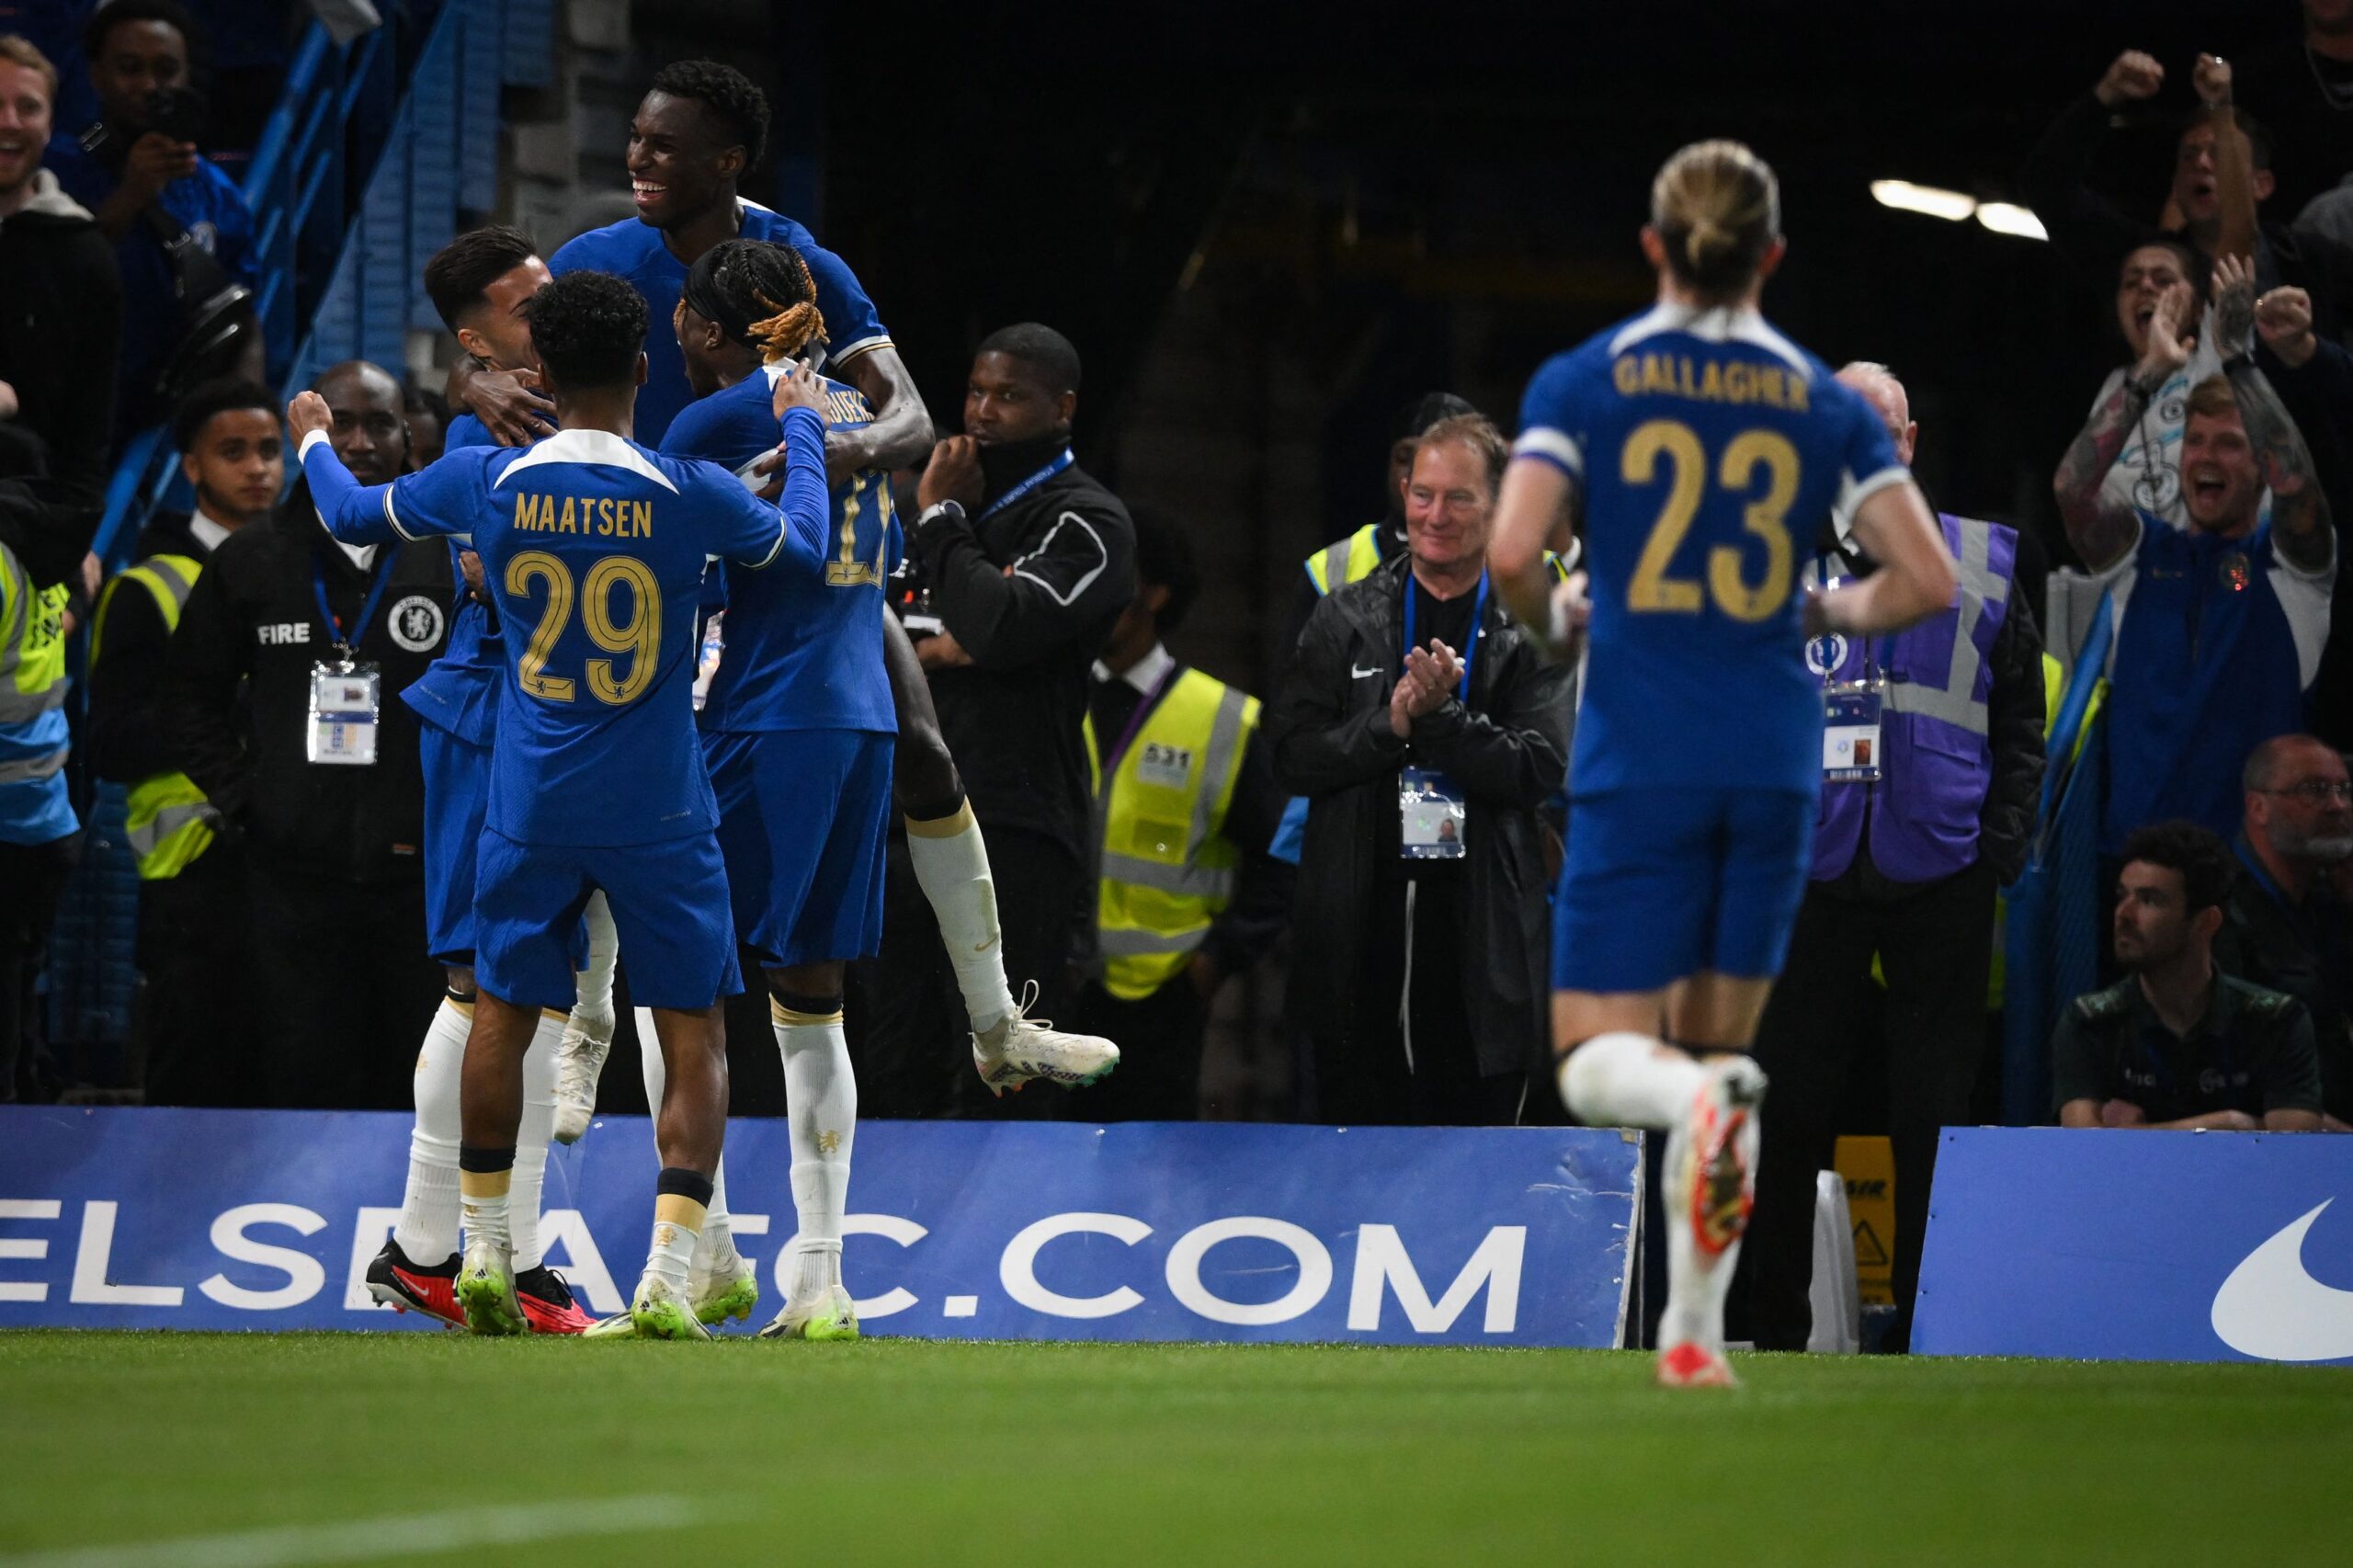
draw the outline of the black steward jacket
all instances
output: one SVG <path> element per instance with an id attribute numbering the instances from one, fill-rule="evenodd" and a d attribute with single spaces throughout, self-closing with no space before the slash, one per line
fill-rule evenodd
<path id="1" fill-rule="evenodd" d="M 1089 858 L 1091 793 L 1083 734 L 1092 663 L 1135 590 L 1133 527 L 1123 505 L 1075 464 L 998 512 L 974 523 L 942 516 L 922 525 L 908 546 L 930 590 L 932 609 L 972 660 L 972 665 L 931 672 L 930 687 L 943 733 L 976 815 L 988 831 L 1003 827 L 1041 834 L 1067 846 L 1081 864 Z"/>
<path id="2" fill-rule="evenodd" d="M 1540 1061 L 1547 1030 L 1551 911 L 1538 808 L 1564 782 L 1574 665 L 1546 664 L 1494 594 L 1484 612 L 1468 704 L 1451 696 L 1402 741 L 1390 731 L 1387 710 L 1403 661 L 1403 606 L 1410 559 L 1400 551 L 1369 576 L 1324 597 L 1310 617 L 1267 722 L 1279 784 L 1311 800 L 1294 903 L 1287 1006 L 1294 1028 L 1313 1039 L 1347 1040 L 1363 1022 L 1396 1014 L 1400 977 L 1368 971 L 1368 930 L 1382 881 L 1381 814 L 1398 812 L 1397 772 L 1410 759 L 1444 770 L 1463 789 L 1470 806 L 1465 831 L 1465 920 L 1457 941 L 1483 1074 L 1525 1071 Z"/>
<path id="3" fill-rule="evenodd" d="M 378 547 L 377 569 L 392 551 L 390 583 L 358 646 L 358 658 L 378 665 L 381 677 L 377 762 L 369 767 L 313 764 L 305 755 L 312 668 L 334 653 L 315 600 L 313 562 L 323 571 L 330 606 L 347 629 L 358 616 L 371 581 L 324 531 L 301 483 L 275 517 L 223 540 L 199 579 L 167 650 L 160 712 L 171 764 L 188 775 L 260 858 L 331 878 L 363 883 L 421 877 L 424 800 L 415 715 L 398 697 L 446 646 L 453 592 L 449 550 L 442 540 Z"/>

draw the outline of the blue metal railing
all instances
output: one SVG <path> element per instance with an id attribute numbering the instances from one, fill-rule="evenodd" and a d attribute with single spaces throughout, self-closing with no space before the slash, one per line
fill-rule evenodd
<path id="1" fill-rule="evenodd" d="M 387 24 L 340 49 L 313 23 L 298 47 L 278 104 L 256 145 L 243 189 L 254 214 L 260 283 L 256 295 L 272 381 L 290 390 L 339 359 L 365 357 L 400 372 L 409 328 L 438 326 L 419 277 L 424 258 L 453 235 L 461 210 L 485 211 L 495 204 L 500 87 L 545 85 L 553 75 L 551 0 L 404 0 L 386 6 Z M 101 1083 L 129 1083 L 123 1052 L 132 1009 L 136 870 L 121 832 L 122 788 L 97 787 L 83 863 L 63 902 L 46 984 L 51 1039 L 74 1048 L 84 1072 Z M 130 436 L 111 476 L 94 550 L 110 574 L 128 564 L 142 529 L 163 505 L 188 501 L 167 429 L 158 425 Z M 85 670 L 85 632 L 72 653 L 77 677 Z"/>
<path id="2" fill-rule="evenodd" d="M 378 28 L 341 49 L 314 23 L 300 43 L 280 100 L 255 150 L 243 190 L 254 213 L 260 278 L 256 297 L 272 381 L 290 391 L 342 358 L 369 358 L 400 372 L 409 329 L 438 326 L 421 286 L 422 262 L 454 234 L 460 211 L 487 211 L 495 202 L 501 86 L 540 85 L 552 77 L 553 8 L 548 0 L 416 0 Z M 176 456 L 159 427 L 132 435 L 118 462 L 94 549 L 109 571 L 124 566 L 141 528 L 179 488 Z M 425 35 L 412 62 L 402 65 L 404 28 Z"/>

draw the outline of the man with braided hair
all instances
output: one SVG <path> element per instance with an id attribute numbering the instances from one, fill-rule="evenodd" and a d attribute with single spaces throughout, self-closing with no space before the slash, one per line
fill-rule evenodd
<path id="1" fill-rule="evenodd" d="M 1068 1083 L 1101 1074 L 1118 1057 L 1108 1041 L 1060 1034 L 1023 1017 L 1009 995 L 985 855 L 911 648 L 883 598 L 901 551 L 886 472 L 868 468 L 832 486 L 832 548 L 821 574 L 724 572 L 725 607 L 702 639 L 708 684 L 699 722 L 715 793 L 739 941 L 756 955 L 766 973 L 784 1068 L 793 1193 L 800 1221 L 785 1308 L 764 1335 L 817 1339 L 856 1337 L 858 1322 L 839 1273 L 841 1228 L 857 1112 L 857 1091 L 842 1026 L 846 963 L 879 950 L 894 750 L 899 803 L 925 853 L 916 867 L 982 1032 L 975 1059 L 998 1085 L 1042 1076 Z M 731 240 L 705 254 L 691 269 L 673 320 L 689 380 L 700 397 L 670 425 L 664 453 L 717 461 L 758 486 L 757 463 L 780 439 L 770 389 L 825 332 L 809 264 L 790 246 Z M 856 387 L 821 381 L 832 426 L 856 430 L 873 417 Z"/>

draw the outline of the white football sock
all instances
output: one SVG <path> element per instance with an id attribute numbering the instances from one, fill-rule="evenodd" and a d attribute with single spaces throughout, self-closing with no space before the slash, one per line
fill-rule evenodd
<path id="1" fill-rule="evenodd" d="M 540 1266 L 540 1223 L 545 1168 L 553 1124 L 560 1044 L 566 1022 L 565 1016 L 542 1010 L 523 1062 L 524 1098 L 517 1136 L 517 1161 L 511 1189 L 510 1217 L 514 1267 L 519 1273 Z"/>
<path id="2" fill-rule="evenodd" d="M 967 800 L 951 817 L 929 821 L 905 820 L 907 847 L 912 869 L 933 911 L 974 1032 L 984 1033 L 1016 1010 L 1005 971 L 996 903 L 983 835 Z"/>
<path id="3" fill-rule="evenodd" d="M 822 1017 L 790 1011 L 771 998 L 771 1017 L 783 1061 L 790 1158 L 790 1176 L 798 1219 L 791 1300 L 801 1301 L 837 1283 L 840 1244 L 857 1119 L 857 1090 L 839 1010 Z"/>
<path id="4" fill-rule="evenodd" d="M 427 1267 L 441 1264 L 458 1250 L 460 1198 L 458 1154 L 460 1141 L 460 1092 L 463 1057 L 471 1024 L 472 1006 L 445 997 L 433 1017 L 418 1056 L 414 1082 L 415 1113 L 403 1207 L 392 1237 L 412 1262 Z"/>
<path id="5" fill-rule="evenodd" d="M 461 1216 L 468 1241 L 489 1244 L 511 1253 L 509 1182 L 512 1171 L 491 1173 L 461 1172 L 461 1187 L 472 1187 L 477 1189 L 461 1193 Z"/>
<path id="6" fill-rule="evenodd" d="M 1684 1176 L 1693 1152 L 1688 1148 L 1690 1117 L 1679 1117 L 1670 1130 L 1665 1154 L 1665 1204 L 1669 1244 L 1667 1301 L 1658 1328 L 1658 1346 L 1663 1350 L 1686 1343 L 1697 1343 L 1711 1350 L 1722 1352 L 1724 1345 L 1723 1312 L 1745 1233 L 1711 1257 L 1699 1245 L 1690 1189 Z M 1755 1171 L 1761 1142 L 1758 1112 L 1752 1108 L 1736 1135 L 1748 1171 Z"/>
<path id="7" fill-rule="evenodd" d="M 576 996 L 573 1016 L 593 1038 L 610 1038 L 614 1015 L 614 980 L 618 953 L 618 935 L 604 891 L 593 892 L 583 913 L 587 933 L 587 966 L 575 976 Z M 650 1031 L 643 1038 L 652 1040 Z"/>
<path id="8" fill-rule="evenodd" d="M 644 1276 L 662 1279 L 682 1297 L 686 1294 L 699 1233 L 698 1221 L 703 1217 L 703 1207 L 681 1196 L 666 1194 L 657 1197 L 655 1223 Z"/>
<path id="9" fill-rule="evenodd" d="M 1586 1125 L 1663 1129 L 1679 1127 L 1687 1118 L 1693 1099 L 1706 1078 L 1707 1071 L 1696 1059 L 1641 1034 L 1620 1031 L 1597 1036 L 1577 1046 L 1559 1067 L 1557 1080 L 1564 1104 Z"/>
<path id="10" fill-rule="evenodd" d="M 722 1154 L 713 1172 L 713 1194 L 697 1233 L 709 1250 L 705 1264 L 722 1264 L 734 1250 L 727 1204 Z M 650 1114 L 658 1121 L 666 1082 L 666 1074 L 651 1009 L 642 1006 L 632 1009 L 640 1043 L 641 1064 Z"/>

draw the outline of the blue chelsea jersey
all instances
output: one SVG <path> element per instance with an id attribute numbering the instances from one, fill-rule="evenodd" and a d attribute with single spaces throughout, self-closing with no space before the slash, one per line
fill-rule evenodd
<path id="1" fill-rule="evenodd" d="M 790 472 L 781 506 L 759 501 L 724 469 L 660 455 L 607 431 L 567 429 L 529 447 L 461 449 L 386 487 L 358 488 L 323 440 L 306 443 L 304 467 L 331 532 L 352 542 L 439 536 L 472 540 L 497 600 L 507 659 L 487 803 L 487 827 L 522 844 L 615 846 L 660 842 L 711 830 L 718 817 L 695 732 L 691 700 L 696 608 L 709 556 L 756 568 L 813 570 L 825 545 L 822 421 L 807 414 L 786 420 Z"/>
<path id="2" fill-rule="evenodd" d="M 1661 306 L 1546 362 L 1528 386 L 1515 457 L 1548 460 L 1580 486 L 1593 612 L 1572 774 L 1572 792 L 1592 794 L 1633 788 L 1741 786 L 1813 793 L 1820 778 L 1821 696 L 1802 656 L 1799 571 L 1835 507 L 1846 513 L 1881 486 L 1909 481 L 1874 410 L 1755 312 Z"/>
<path id="3" fill-rule="evenodd" d="M 445 652 L 399 695 L 420 720 L 482 749 L 491 746 L 505 656 L 501 637 L 489 610 L 460 586 Z M 496 445 L 483 426 L 470 413 L 453 418 L 445 434 L 445 453 Z M 463 584 L 463 573 L 456 557 L 461 546 L 450 544 L 452 582 Z"/>
<path id="4" fill-rule="evenodd" d="M 680 348 L 669 326 L 689 269 L 666 248 L 662 231 L 631 217 L 572 239 L 549 258 L 550 271 L 557 277 L 574 270 L 601 270 L 620 276 L 635 287 L 648 303 L 652 324 L 645 342 L 648 379 L 638 393 L 634 427 L 637 438 L 654 447 L 662 446 L 671 421 L 693 400 Z M 804 225 L 749 200 L 741 202 L 740 238 L 791 245 L 808 264 L 826 332 L 824 365 L 837 366 L 892 341 L 853 272 L 840 257 L 821 247 Z"/>
<path id="5" fill-rule="evenodd" d="M 881 650 L 885 583 L 898 565 L 901 543 L 887 473 L 866 470 L 832 489 L 829 499 L 830 550 L 820 572 L 745 572 L 722 563 L 711 570 L 724 574 L 721 658 L 698 721 L 704 731 L 736 732 L 838 729 L 895 733 L 897 725 Z M 767 483 L 748 472 L 780 438 L 771 403 L 775 370 L 765 370 L 689 405 L 672 424 L 662 448 L 669 456 L 707 459 L 738 474 L 749 487 Z M 857 389 L 831 381 L 823 382 L 831 428 L 856 429 L 871 422 L 872 413 Z"/>

